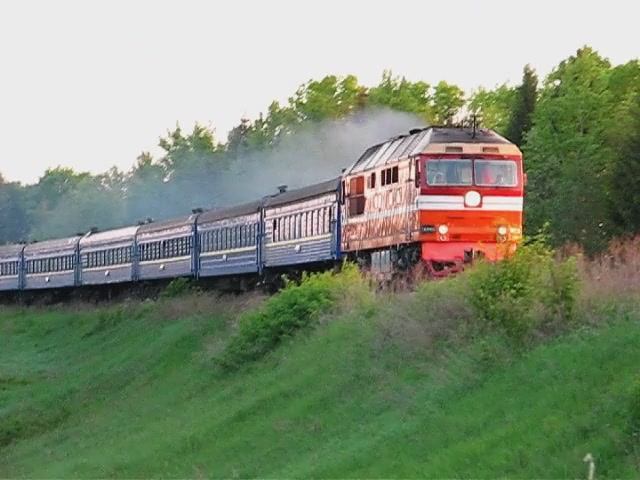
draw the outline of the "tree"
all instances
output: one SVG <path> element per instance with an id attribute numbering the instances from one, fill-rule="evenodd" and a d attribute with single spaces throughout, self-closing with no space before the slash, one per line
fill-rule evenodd
<path id="1" fill-rule="evenodd" d="M 431 97 L 431 102 L 432 122 L 438 125 L 452 125 L 456 116 L 464 105 L 465 103 L 463 90 L 457 86 L 441 80 L 436 86 Z"/>
<path id="2" fill-rule="evenodd" d="M 515 98 L 516 90 L 507 86 L 505 83 L 492 90 L 487 90 L 483 88 L 477 89 L 471 96 L 468 103 L 468 108 L 471 114 L 478 117 L 479 124 L 484 127 L 492 129 L 505 136 L 506 131 L 511 119 L 512 111 Z M 468 118 L 466 123 L 470 123 Z"/>
<path id="3" fill-rule="evenodd" d="M 578 242 L 591 252 L 603 247 L 612 232 L 607 200 L 607 176 L 612 157 L 611 150 L 605 143 L 606 123 L 602 120 L 609 117 L 612 110 L 611 96 L 608 86 L 610 63 L 588 47 L 583 47 L 577 54 L 562 62 L 547 78 L 539 101 L 533 116 L 533 126 L 526 138 L 524 150 L 529 179 L 527 210 L 527 229 L 534 232 L 547 222 L 551 225 L 552 240 L 558 245 L 570 242 Z"/>
<path id="4" fill-rule="evenodd" d="M 178 124 L 173 131 L 169 131 L 166 137 L 159 138 L 159 146 L 166 152 L 159 161 L 165 168 L 169 174 L 183 170 L 183 171 L 194 165 L 204 163 L 218 150 L 218 147 L 213 130 L 196 123 L 191 133 L 187 135 L 183 135 L 181 127 Z"/>
<path id="5" fill-rule="evenodd" d="M 47 169 L 44 174 L 39 180 L 32 192 L 34 200 L 40 211 L 44 212 L 55 207 L 64 194 L 72 190 L 83 180 L 91 176 L 88 172 L 76 173 L 72 168 L 59 167 Z"/>
<path id="6" fill-rule="evenodd" d="M 390 70 L 385 70 L 379 84 L 368 91 L 368 104 L 372 106 L 378 106 L 390 108 L 399 111 L 414 113 L 422 117 L 426 122 L 432 122 L 432 115 L 430 103 L 430 84 L 421 81 L 415 82 L 410 82 L 404 77 L 394 77 Z"/>
<path id="7" fill-rule="evenodd" d="M 86 233 L 90 228 L 95 227 L 103 230 L 123 225 L 124 216 L 124 202 L 120 185 L 113 183 L 114 170 L 104 174 L 92 176 L 86 176 L 62 196 L 57 204 L 42 221 L 34 226 L 33 234 L 36 239 L 57 238 Z"/>
<path id="8" fill-rule="evenodd" d="M 15 243 L 26 240 L 28 232 L 27 203 L 26 198 L 26 190 L 18 183 L 7 183 L 0 173 L 0 245 L 8 243 Z"/>
<path id="9" fill-rule="evenodd" d="M 513 109 L 508 126 L 505 133 L 507 138 L 517 145 L 521 147 L 527 133 L 530 129 L 532 124 L 532 117 L 537 101 L 537 90 L 538 80 L 535 71 L 528 65 L 524 66 L 522 82 L 516 89 L 515 96 L 513 103 Z"/>
<path id="10" fill-rule="evenodd" d="M 168 133 L 167 137 L 160 139 L 159 146 L 164 149 L 165 153 L 159 161 L 167 174 L 163 179 L 164 185 L 162 189 L 165 200 L 162 204 L 162 208 L 154 215 L 165 216 L 183 214 L 196 207 L 210 207 L 217 203 L 225 187 L 222 182 L 221 174 L 228 165 L 228 159 L 225 155 L 225 148 L 216 142 L 213 130 L 196 123 L 191 133 L 187 135 L 183 134 L 181 128 L 177 125 L 175 130 Z"/>
<path id="11" fill-rule="evenodd" d="M 291 106 L 295 111 L 300 121 L 317 121 L 341 118 L 352 112 L 362 105 L 366 89 L 358 84 L 357 78 L 351 74 L 341 79 L 330 74 L 319 81 L 310 81 L 299 88 L 296 93 L 289 101 Z"/>
<path id="12" fill-rule="evenodd" d="M 613 146 L 615 158 L 612 168 L 610 188 L 610 198 L 613 217 L 621 231 L 635 234 L 640 233 L 640 93 L 636 93 L 632 104 L 629 109 L 629 119 L 624 129 L 625 135 L 620 138 L 618 143 Z"/>
<path id="13" fill-rule="evenodd" d="M 240 124 L 230 130 L 225 148 L 227 153 L 233 157 L 236 158 L 246 152 L 250 149 L 250 138 L 253 132 L 253 126 L 249 118 L 244 117 L 241 120 Z M 262 122 L 262 116 L 255 123 Z"/>
<path id="14" fill-rule="evenodd" d="M 167 171 L 163 165 L 155 161 L 149 152 L 142 152 L 137 158 L 136 164 L 133 168 L 127 175 L 125 181 L 125 216 L 127 223 L 134 224 L 149 217 L 157 216 L 160 210 L 167 200 L 164 193 L 165 185 L 164 181 L 167 177 Z"/>

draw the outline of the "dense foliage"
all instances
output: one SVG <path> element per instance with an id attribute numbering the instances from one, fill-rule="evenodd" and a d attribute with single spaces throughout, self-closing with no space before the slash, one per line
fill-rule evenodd
<path id="1" fill-rule="evenodd" d="M 442 81 L 434 85 L 384 73 L 379 84 L 369 88 L 360 84 L 354 75 L 339 77 L 331 75 L 305 83 L 283 104 L 274 101 L 255 121 L 245 118 L 230 131 L 226 142 L 217 140 L 212 129 L 196 124 L 190 133 L 177 126 L 158 142 L 164 153 L 158 159 L 143 151 L 129 172 L 113 169 L 101 175 L 92 175 L 60 167 L 47 170 L 35 186 L 0 181 L 0 244 L 84 232 L 93 226 L 103 229 L 136 222 L 149 217 L 157 219 L 188 212 L 192 207 L 212 207 L 243 201 L 273 192 L 278 183 L 298 181 L 304 183 L 326 179 L 354 160 L 358 153 L 371 143 L 418 124 L 470 124 L 474 115 L 482 126 L 496 129 L 523 148 L 529 180 L 525 225 L 531 234 L 548 222 L 553 244 L 580 243 L 590 252 L 602 249 L 612 237 L 640 231 L 640 212 L 637 186 L 640 173 L 640 65 L 636 59 L 616 67 L 588 46 L 563 61 L 539 84 L 533 68 L 525 66 L 520 86 L 501 84 L 492 89 L 480 88 L 468 94 L 455 85 Z M 409 113 L 399 123 L 374 117 L 381 110 Z M 291 179 L 297 171 L 300 179 Z"/>
<path id="2" fill-rule="evenodd" d="M 564 329 L 573 322 L 578 288 L 577 273 L 575 259 L 555 260 L 554 253 L 539 242 L 521 248 L 514 256 L 494 265 L 485 263 L 472 270 L 469 275 L 469 295 L 477 318 L 486 323 L 488 327 L 500 329 L 516 342 L 525 342 L 535 332 L 544 332 Z"/>

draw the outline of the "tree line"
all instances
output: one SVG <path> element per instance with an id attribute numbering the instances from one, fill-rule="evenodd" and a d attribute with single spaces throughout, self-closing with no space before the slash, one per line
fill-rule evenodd
<path id="1" fill-rule="evenodd" d="M 273 101 L 265 113 L 253 120 L 244 118 L 229 133 L 225 142 L 217 140 L 214 130 L 198 124 L 189 132 L 177 126 L 158 141 L 163 153 L 156 158 L 143 151 L 130 171 L 124 172 L 114 168 L 98 176 L 61 167 L 48 169 L 34 186 L 0 181 L 0 244 L 69 235 L 95 226 L 102 229 L 129 224 L 151 217 L 160 218 L 188 213 L 194 206 L 213 207 L 250 199 L 246 196 L 270 193 L 276 184 L 243 194 L 242 172 L 250 165 L 260 167 L 263 158 L 277 165 L 280 150 L 303 132 L 313 135 L 325 123 L 367 118 L 366 113 L 381 108 L 412 115 L 418 122 L 434 125 L 469 124 L 474 117 L 483 127 L 492 128 L 522 148 L 528 177 L 525 227 L 530 234 L 545 228 L 554 244 L 578 243 L 591 252 L 599 251 L 614 236 L 639 233 L 640 227 L 640 107 L 640 65 L 636 59 L 616 67 L 590 47 L 584 47 L 560 63 L 540 84 L 533 68 L 525 65 L 521 83 L 515 87 L 505 84 L 466 93 L 458 86 L 441 80 L 435 86 L 422 81 L 412 81 L 385 70 L 379 83 L 372 87 L 362 86 L 354 75 L 340 77 L 331 75 L 302 84 L 284 104 Z M 320 155 L 340 132 L 338 128 L 318 139 Z"/>

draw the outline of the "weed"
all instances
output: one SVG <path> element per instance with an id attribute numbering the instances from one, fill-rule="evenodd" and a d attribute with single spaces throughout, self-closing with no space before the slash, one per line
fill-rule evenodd
<path id="1" fill-rule="evenodd" d="M 86 333 L 82 335 L 82 338 L 87 338 L 100 333 L 113 329 L 125 321 L 132 321 L 141 318 L 149 307 L 146 305 L 139 305 L 128 303 L 122 303 L 114 306 L 99 310 L 96 312 L 97 322 Z"/>
<path id="2" fill-rule="evenodd" d="M 379 334 L 374 340 L 377 351 L 383 351 L 391 345 L 397 346 L 405 357 L 430 355 L 460 334 L 473 322 L 474 312 L 469 299 L 467 282 L 465 276 L 421 283 L 413 294 L 400 294 L 380 296 L 378 301 L 377 318 L 380 326 L 378 330 Z"/>

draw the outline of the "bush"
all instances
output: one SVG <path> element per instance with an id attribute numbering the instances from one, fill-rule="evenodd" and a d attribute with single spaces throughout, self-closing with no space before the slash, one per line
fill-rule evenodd
<path id="1" fill-rule="evenodd" d="M 567 324 L 575 321 L 575 309 L 579 292 L 579 282 L 576 258 L 572 257 L 565 260 L 554 262 L 549 259 L 546 271 L 546 278 L 543 277 L 543 286 L 547 286 L 544 290 L 546 294 L 542 299 L 546 307 L 551 318 Z"/>
<path id="2" fill-rule="evenodd" d="M 162 298 L 175 298 L 184 295 L 188 293 L 192 293 L 196 290 L 194 286 L 190 279 L 184 277 L 180 277 L 172 280 L 162 292 L 160 296 Z"/>
<path id="3" fill-rule="evenodd" d="M 519 342 L 527 340 L 533 332 L 543 333 L 545 330 L 562 328 L 573 320 L 578 288 L 578 281 L 576 265 L 574 259 L 562 260 L 555 260 L 553 251 L 545 247 L 543 243 L 538 241 L 520 248 L 514 256 L 494 264 L 484 263 L 477 266 L 469 273 L 469 280 L 471 300 L 477 314 L 487 326 L 499 328 L 511 338 Z"/>
<path id="4" fill-rule="evenodd" d="M 352 265 L 346 265 L 340 273 L 336 274 L 329 272 L 304 276 L 299 284 L 287 283 L 284 289 L 269 299 L 261 309 L 249 312 L 241 316 L 237 333 L 230 340 L 217 362 L 221 366 L 226 369 L 234 369 L 247 362 L 257 360 L 274 349 L 286 338 L 290 337 L 297 331 L 313 324 L 322 315 L 334 307 L 338 300 L 354 290 L 355 285 L 362 285 L 361 277 L 356 267 Z"/>

